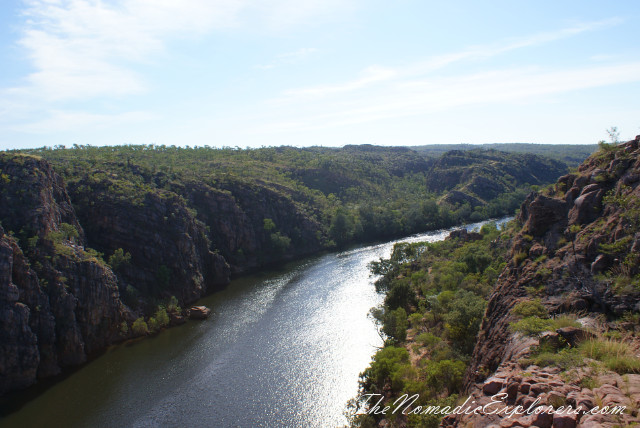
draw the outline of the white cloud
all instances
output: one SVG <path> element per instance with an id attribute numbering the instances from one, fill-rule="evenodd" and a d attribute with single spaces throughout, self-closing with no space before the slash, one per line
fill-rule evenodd
<path id="1" fill-rule="evenodd" d="M 25 48 L 35 70 L 26 77 L 27 85 L 17 92 L 32 92 L 52 102 L 73 99 L 88 99 L 100 96 L 119 96 L 141 92 L 146 89 L 143 78 L 133 71 L 131 65 L 149 60 L 150 55 L 160 52 L 164 49 L 164 39 L 174 35 L 198 35 L 215 28 L 231 26 L 243 2 L 229 0 L 212 2 L 201 0 L 185 0 L 178 2 L 163 0 L 131 0 L 108 3 L 97 0 L 27 0 L 25 12 L 26 26 L 19 44 Z"/>
<path id="2" fill-rule="evenodd" d="M 176 38 L 198 38 L 214 31 L 261 26 L 266 29 L 282 29 L 289 25 L 302 24 L 312 16 L 322 14 L 339 3 L 335 0 L 313 0 L 301 2 L 288 0 L 179 0 L 23 0 L 23 25 L 18 45 L 32 65 L 32 71 L 24 77 L 21 85 L 10 88 L 1 88 L 0 119 L 3 123 L 24 122 L 29 114 L 50 117 L 27 129 L 61 129 L 62 125 L 53 127 L 51 121 L 60 120 L 71 127 L 73 117 L 83 122 L 109 119 L 107 115 L 61 114 L 69 109 L 70 104 L 126 97 L 150 91 L 146 76 L 136 69 L 141 65 L 153 64 L 165 51 L 167 42 Z M 314 49 L 308 48 L 286 54 L 276 60 L 281 63 L 290 62 L 313 53 Z M 338 10 L 342 10 L 356 0 L 343 0 Z M 130 113 L 114 113 L 116 118 Z"/>
<path id="3" fill-rule="evenodd" d="M 574 36 L 583 33 L 615 25 L 622 21 L 617 18 L 599 21 L 583 23 L 555 31 L 543 32 L 520 38 L 509 39 L 498 44 L 482 46 L 474 46 L 462 51 L 436 56 L 420 62 L 397 68 L 383 67 L 378 65 L 370 66 L 363 70 L 360 77 L 344 83 L 293 89 L 286 91 L 283 98 L 275 101 L 284 102 L 289 98 L 308 97 L 324 97 L 328 95 L 359 90 L 388 81 L 407 79 L 429 73 L 459 62 L 486 59 L 515 50 L 539 45 Z"/>
<path id="4" fill-rule="evenodd" d="M 276 121 L 265 126 L 261 131 L 268 132 L 296 131 L 310 131 L 334 127 L 372 122 L 391 118 L 423 115 L 469 105 L 487 105 L 501 103 L 536 101 L 545 96 L 592 88 L 640 81 L 640 61 L 613 65 L 585 67 L 559 70 L 540 69 L 535 67 L 503 70 L 443 77 L 428 77 L 389 82 L 358 97 L 337 96 L 320 103 L 293 102 L 288 106 L 292 113 L 288 115 L 292 120 L 281 123 Z"/>

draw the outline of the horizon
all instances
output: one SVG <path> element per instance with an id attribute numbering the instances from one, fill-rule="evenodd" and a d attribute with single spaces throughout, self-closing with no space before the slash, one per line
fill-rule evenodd
<path id="1" fill-rule="evenodd" d="M 120 0 L 107 4 L 94 0 L 9 0 L 1 5 L 0 60 L 5 66 L 0 81 L 0 150 L 82 145 L 101 146 L 142 145 L 210 147 L 339 147 L 364 144 L 408 147 L 438 144 L 570 144 L 591 145 L 607 138 L 606 130 L 616 125 L 624 142 L 640 134 L 636 100 L 640 94 L 640 49 L 634 41 L 640 3 L 603 4 L 595 1 L 542 2 L 516 5 L 504 0 L 481 5 L 468 0 L 436 4 L 407 0 L 392 5 L 358 0 L 293 2 L 278 0 L 267 5 L 247 0 L 207 2 L 191 0 L 175 4 L 152 5 L 144 0 Z"/>

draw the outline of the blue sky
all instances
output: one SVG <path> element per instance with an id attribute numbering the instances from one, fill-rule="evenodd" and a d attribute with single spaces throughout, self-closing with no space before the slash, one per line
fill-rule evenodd
<path id="1" fill-rule="evenodd" d="M 411 145 L 442 143 L 524 142 L 590 144 L 606 138 L 606 129 L 616 125 L 625 139 L 640 133 L 640 39 L 638 32 L 640 1 L 510 1 L 246 0 L 3 0 L 0 10 L 0 149 L 66 145 L 162 144 L 254 147 L 285 145 L 340 146 L 346 144 Z"/>

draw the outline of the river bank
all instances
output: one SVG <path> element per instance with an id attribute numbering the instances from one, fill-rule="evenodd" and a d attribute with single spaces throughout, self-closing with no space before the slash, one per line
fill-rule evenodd
<path id="1" fill-rule="evenodd" d="M 367 317 L 368 310 L 381 302 L 382 296 L 375 292 L 367 265 L 371 261 L 388 256 L 396 242 L 444 239 L 450 230 L 443 230 L 378 244 L 354 248 L 341 252 L 324 254 L 286 265 L 278 269 L 233 280 L 229 287 L 198 302 L 214 308 L 212 316 L 204 322 L 192 322 L 166 330 L 146 340 L 118 345 L 50 387 L 0 420 L 0 427 L 41 425 L 54 422 L 68 427 L 133 426 L 209 426 L 215 420 L 222 426 L 334 426 L 346 423 L 342 415 L 346 402 L 356 393 L 359 373 L 366 367 L 381 340 L 371 319 Z"/>

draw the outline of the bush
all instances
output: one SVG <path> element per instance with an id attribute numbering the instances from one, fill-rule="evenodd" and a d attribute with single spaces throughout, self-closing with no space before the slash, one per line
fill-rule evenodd
<path id="1" fill-rule="evenodd" d="M 609 369 L 615 371 L 620 374 L 633 373 L 640 373 L 640 358 L 636 357 L 633 349 L 629 344 L 618 339 L 608 338 L 596 338 L 582 342 L 579 347 L 581 352 L 585 357 L 597 360 L 603 363 Z"/>
<path id="2" fill-rule="evenodd" d="M 455 298 L 451 304 L 449 312 L 444 315 L 445 327 L 448 336 L 452 341 L 454 346 L 465 353 L 470 353 L 475 343 L 475 339 L 483 317 L 486 304 L 485 300 L 471 292 L 465 290 L 461 290 L 456 293 Z"/>
<path id="3" fill-rule="evenodd" d="M 545 331 L 553 330 L 553 321 L 549 319 L 543 319 L 536 316 L 531 316 L 522 319 L 516 322 L 511 324 L 511 328 L 513 331 L 522 333 L 526 335 L 532 336 L 536 336 Z"/>
<path id="4" fill-rule="evenodd" d="M 113 270 L 117 270 L 121 266 L 129 263 L 131 259 L 131 254 L 127 251 L 126 254 L 122 248 L 117 248 L 114 252 L 109 258 L 107 263 L 110 265 Z"/>
<path id="5" fill-rule="evenodd" d="M 137 319 L 136 319 L 132 325 L 132 330 L 134 334 L 134 335 L 138 336 L 145 335 L 149 334 L 149 329 L 147 323 L 143 320 L 145 319 L 141 317 Z"/>
<path id="6" fill-rule="evenodd" d="M 520 265 L 527 257 L 529 255 L 525 252 L 519 252 L 514 255 L 513 259 L 516 265 Z"/>
<path id="7" fill-rule="evenodd" d="M 534 316 L 541 318 L 548 318 L 548 312 L 545 306 L 542 304 L 540 299 L 535 299 L 533 300 L 528 300 L 522 301 L 515 305 L 511 312 L 514 315 L 519 316 L 524 318 Z"/>
<path id="8" fill-rule="evenodd" d="M 433 347 L 438 343 L 442 341 L 442 339 L 438 337 L 431 333 L 426 332 L 418 335 L 415 340 L 418 343 L 429 348 Z"/>
<path id="9" fill-rule="evenodd" d="M 554 366 L 559 367 L 564 370 L 572 368 L 578 367 L 584 364 L 584 359 L 576 349 L 572 348 L 573 349 L 564 349 L 558 352 L 543 352 L 526 361 L 541 367 Z"/>
<path id="10" fill-rule="evenodd" d="M 165 308 L 161 307 L 156 311 L 155 316 L 155 320 L 157 321 L 158 325 L 160 328 L 165 327 L 169 324 L 169 317 Z"/>
<path id="11" fill-rule="evenodd" d="M 364 374 L 368 379 L 380 388 L 384 386 L 386 380 L 389 378 L 405 364 L 409 361 L 409 353 L 405 348 L 401 347 L 387 346 L 376 353 L 369 368 L 366 369 Z"/>
<path id="12" fill-rule="evenodd" d="M 175 296 L 171 296 L 171 297 L 168 304 L 167 305 L 167 311 L 169 312 L 176 313 L 180 313 L 181 311 L 178 300 Z"/>
<path id="13" fill-rule="evenodd" d="M 399 341 L 403 341 L 406 339 L 406 335 L 408 326 L 407 314 L 404 308 L 401 307 L 385 314 L 385 320 L 383 330 L 386 335 L 395 339 Z"/>

